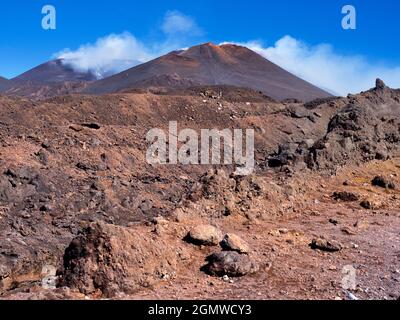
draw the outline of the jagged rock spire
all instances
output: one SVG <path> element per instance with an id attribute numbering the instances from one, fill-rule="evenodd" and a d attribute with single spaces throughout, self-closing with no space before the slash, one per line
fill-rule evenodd
<path id="1" fill-rule="evenodd" d="M 384 90 L 386 87 L 385 83 L 384 82 L 384 81 L 379 78 L 377 78 L 376 81 L 376 89 L 380 90 Z"/>

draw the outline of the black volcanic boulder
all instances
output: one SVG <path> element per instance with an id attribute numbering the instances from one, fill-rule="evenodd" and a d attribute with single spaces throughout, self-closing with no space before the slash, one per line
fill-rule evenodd
<path id="1" fill-rule="evenodd" d="M 394 182 L 385 177 L 381 176 L 377 176 L 372 180 L 371 184 L 374 186 L 375 186 L 387 189 L 392 189 L 392 190 L 396 189 L 396 186 Z"/>
<path id="2" fill-rule="evenodd" d="M 222 276 L 226 275 L 230 277 L 239 277 L 244 276 L 248 274 L 253 273 L 258 271 L 258 265 L 247 255 L 243 255 L 235 251 L 225 251 L 223 252 L 215 253 L 207 257 L 208 264 L 201 269 L 210 275 L 223 277 Z"/>

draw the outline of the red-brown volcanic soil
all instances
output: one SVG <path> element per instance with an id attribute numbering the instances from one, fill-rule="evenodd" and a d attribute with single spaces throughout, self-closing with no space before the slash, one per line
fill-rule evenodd
<path id="1" fill-rule="evenodd" d="M 314 101 L 305 105 L 290 101 L 280 103 L 252 90 L 229 87 L 199 87 L 188 90 L 165 91 L 149 90 L 99 96 L 69 95 L 37 101 L 21 98 L 0 97 L 0 294 L 3 299 L 349 299 L 398 299 L 400 295 L 400 182 L 399 123 L 400 93 L 377 81 L 377 87 L 362 94 L 345 98 Z M 147 147 L 146 134 L 150 128 L 168 129 L 168 121 L 178 121 L 179 128 L 253 128 L 256 133 L 256 171 L 248 176 L 234 176 L 232 166 L 214 166 L 148 165 L 145 159 Z M 206 274 L 206 258 L 223 250 L 218 241 L 212 246 L 206 245 L 227 233 L 239 236 L 237 246 L 248 249 L 248 253 L 225 252 L 234 262 L 226 260 L 221 264 L 228 276 Z M 350 265 L 356 269 L 356 287 L 348 290 L 342 287 L 343 268 Z M 215 232 L 208 240 L 188 239 L 188 233 L 200 225 L 213 225 L 201 229 Z M 54 281 L 58 288 L 43 286 L 44 280 Z M 318 249 L 309 245 L 318 239 Z"/>

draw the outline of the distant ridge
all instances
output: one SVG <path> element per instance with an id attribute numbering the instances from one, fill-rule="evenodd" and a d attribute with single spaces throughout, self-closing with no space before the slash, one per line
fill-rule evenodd
<path id="1" fill-rule="evenodd" d="M 5 78 L 0 76 L 0 93 L 8 89 L 11 85 L 10 81 L 9 80 Z"/>
<path id="2" fill-rule="evenodd" d="M 71 67 L 65 64 L 62 59 L 58 59 L 49 61 L 31 69 L 16 77 L 10 80 L 0 80 L 0 92 L 5 95 L 14 96 L 20 96 L 37 99 L 66 94 L 77 92 L 83 89 L 90 81 L 94 81 L 96 79 L 95 75 L 89 72 L 80 72 L 76 71 Z"/>
<path id="3" fill-rule="evenodd" d="M 42 64 L 12 79 L 12 82 L 17 83 L 27 83 L 35 85 L 53 84 L 58 83 L 67 82 L 92 81 L 96 79 L 95 75 L 89 72 L 80 72 L 76 71 L 71 67 L 65 64 L 62 59 L 57 59 Z"/>

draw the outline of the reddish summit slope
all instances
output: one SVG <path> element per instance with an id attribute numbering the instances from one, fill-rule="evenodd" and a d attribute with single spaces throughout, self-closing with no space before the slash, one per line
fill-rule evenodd
<path id="1" fill-rule="evenodd" d="M 198 85 L 229 85 L 249 88 L 260 91 L 273 98 L 280 100 L 288 98 L 293 98 L 305 101 L 330 96 L 330 94 L 288 72 L 249 49 L 245 47 L 229 44 L 217 46 L 210 43 L 202 44 L 185 50 L 175 51 L 151 61 L 115 75 L 95 82 L 87 87 L 85 93 L 99 94 L 116 92 L 131 89 L 155 86 L 168 87 L 188 87 Z"/>

